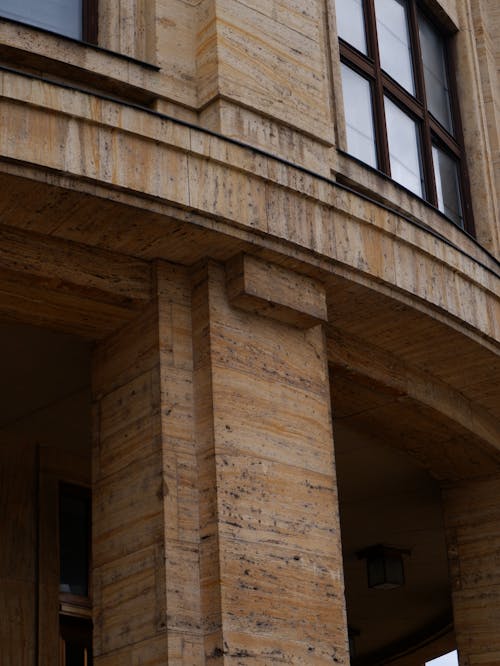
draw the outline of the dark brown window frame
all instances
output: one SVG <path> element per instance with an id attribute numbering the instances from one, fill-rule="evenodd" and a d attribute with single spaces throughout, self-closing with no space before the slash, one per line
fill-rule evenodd
<path id="1" fill-rule="evenodd" d="M 374 126 L 378 169 L 390 178 L 391 172 L 387 131 L 384 103 L 384 96 L 388 97 L 419 125 L 420 151 L 425 192 L 424 198 L 437 209 L 438 202 L 432 153 L 433 143 L 457 160 L 459 172 L 462 213 L 465 230 L 474 236 L 474 226 L 468 176 L 463 152 L 463 136 L 454 74 L 455 70 L 452 50 L 450 46 L 450 36 L 417 0 L 406 0 L 412 60 L 412 68 L 415 84 L 415 97 L 409 93 L 381 68 L 378 40 L 374 0 L 362 0 L 368 56 L 362 53 L 341 38 L 339 42 L 341 61 L 361 75 L 369 82 L 372 95 Z M 444 43 L 454 135 L 450 134 L 432 115 L 428 109 L 425 88 L 424 71 L 420 45 L 418 22 L 418 12 L 425 16 L 441 35 Z"/>
<path id="2" fill-rule="evenodd" d="M 82 31 L 83 41 L 97 45 L 98 41 L 98 0 L 83 0 L 82 7 Z"/>

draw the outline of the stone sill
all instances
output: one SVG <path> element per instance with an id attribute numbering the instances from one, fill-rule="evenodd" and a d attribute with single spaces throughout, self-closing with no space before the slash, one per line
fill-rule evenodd
<path id="1" fill-rule="evenodd" d="M 5 18 L 0 18 L 1 41 L 0 46 L 0 64 L 46 78 L 54 82 L 74 85 L 92 92 L 98 92 L 125 101 L 151 107 L 160 96 L 166 82 L 159 79 L 160 68 L 156 65 L 79 40 Z M 177 91 L 174 84 L 171 97 L 186 97 L 186 91 Z M 195 99 L 179 99 L 178 101 L 186 106 L 195 105 Z"/>

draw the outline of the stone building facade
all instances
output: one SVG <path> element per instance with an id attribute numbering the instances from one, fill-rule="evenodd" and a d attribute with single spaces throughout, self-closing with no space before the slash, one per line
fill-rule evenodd
<path id="1" fill-rule="evenodd" d="M 500 197 L 500 6 L 497 0 L 89 0 L 46 3 L 0 0 L 0 324 L 2 381 L 0 417 L 0 641 L 2 666 L 102 666 L 334 664 L 413 666 L 457 648 L 462 666 L 500 666 Z"/>

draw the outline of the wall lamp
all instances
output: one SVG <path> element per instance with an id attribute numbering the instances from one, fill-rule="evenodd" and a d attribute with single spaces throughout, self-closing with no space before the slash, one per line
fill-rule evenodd
<path id="1" fill-rule="evenodd" d="M 405 582 L 403 556 L 411 556 L 411 550 L 386 546 L 379 544 L 364 549 L 357 553 L 358 558 L 366 560 L 367 566 L 368 588 L 387 590 L 401 587 Z"/>

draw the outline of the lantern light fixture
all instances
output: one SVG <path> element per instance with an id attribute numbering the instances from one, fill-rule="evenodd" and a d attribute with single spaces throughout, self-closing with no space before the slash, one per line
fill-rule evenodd
<path id="1" fill-rule="evenodd" d="M 357 553 L 358 558 L 366 560 L 367 567 L 368 587 L 374 589 L 385 590 L 397 588 L 403 586 L 405 581 L 403 556 L 410 556 L 411 550 L 378 544 L 364 549 Z"/>

